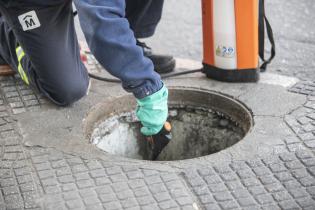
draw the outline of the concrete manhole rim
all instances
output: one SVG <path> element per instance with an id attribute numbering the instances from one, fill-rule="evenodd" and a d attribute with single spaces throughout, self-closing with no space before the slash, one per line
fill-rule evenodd
<path id="1" fill-rule="evenodd" d="M 96 127 L 106 119 L 124 113 L 128 113 L 134 111 L 136 105 L 136 101 L 132 95 L 123 95 L 121 96 L 108 98 L 92 107 L 87 114 L 84 120 L 83 126 L 84 136 L 87 141 L 91 141 L 91 137 L 93 132 Z M 229 104 L 237 108 L 242 111 L 244 115 L 246 115 L 248 126 L 247 124 L 247 128 L 243 128 L 245 133 L 243 137 L 240 142 L 244 139 L 252 132 L 254 125 L 254 116 L 252 110 L 244 103 L 233 96 L 220 92 L 202 88 L 192 87 L 173 86 L 169 86 L 170 96 L 170 105 L 175 104 L 172 100 L 172 96 L 173 92 L 185 92 L 190 91 L 199 94 L 206 94 L 210 96 L 215 98 L 219 98 L 222 100 L 231 102 Z M 104 155 L 117 159 L 133 161 L 133 162 L 155 164 L 168 164 L 176 162 L 187 163 L 193 161 L 198 161 L 201 159 L 210 159 L 218 153 L 225 152 L 232 148 L 239 143 L 238 141 L 236 144 L 226 148 L 226 149 L 208 155 L 187 159 L 182 160 L 166 161 L 157 161 L 139 160 L 113 154 L 107 153 L 98 148 L 94 145 L 98 150 L 104 152 Z M 221 110 L 217 110 L 217 111 L 221 112 Z M 223 111 L 222 113 L 227 114 Z"/>

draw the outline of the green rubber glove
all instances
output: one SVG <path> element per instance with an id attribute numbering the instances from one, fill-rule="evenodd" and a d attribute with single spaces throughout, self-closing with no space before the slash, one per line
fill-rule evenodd
<path id="1" fill-rule="evenodd" d="M 160 132 L 166 121 L 168 116 L 168 90 L 164 85 L 159 91 L 153 94 L 142 99 L 137 99 L 138 107 L 136 113 L 136 114 L 138 118 L 141 122 L 143 126 L 141 129 L 141 133 L 146 136 L 149 136 L 154 135 Z"/>

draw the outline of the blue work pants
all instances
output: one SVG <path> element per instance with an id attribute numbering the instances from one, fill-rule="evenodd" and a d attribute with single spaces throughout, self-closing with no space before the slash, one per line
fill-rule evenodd
<path id="1" fill-rule="evenodd" d="M 55 103 L 62 106 L 71 104 L 83 97 L 86 93 L 89 82 L 87 71 L 80 58 L 80 51 L 74 25 L 74 19 L 71 0 L 1 0 L 0 5 L 0 56 L 15 70 L 20 73 L 24 71 L 25 75 L 21 78 L 27 77 L 27 81 Z M 91 51 L 99 62 L 113 75 L 121 79 L 123 88 L 132 93 L 139 99 L 152 94 L 162 87 L 160 76 L 154 72 L 152 63 L 148 58 L 144 57 L 142 49 L 136 45 L 136 38 L 149 37 L 153 34 L 161 16 L 163 1 L 157 0 L 74 0 L 78 13 L 81 25 Z M 23 55 L 15 50 L 20 46 L 24 50 Z"/>

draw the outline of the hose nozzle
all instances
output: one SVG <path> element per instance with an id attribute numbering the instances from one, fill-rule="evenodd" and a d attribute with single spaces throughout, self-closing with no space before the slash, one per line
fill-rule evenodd
<path id="1" fill-rule="evenodd" d="M 171 124 L 168 122 L 166 122 L 161 130 L 158 134 L 150 136 L 147 136 L 146 139 L 148 143 L 149 151 L 149 156 L 150 160 L 156 160 L 162 151 L 167 145 L 171 140 L 172 138 L 171 132 L 172 128 Z"/>

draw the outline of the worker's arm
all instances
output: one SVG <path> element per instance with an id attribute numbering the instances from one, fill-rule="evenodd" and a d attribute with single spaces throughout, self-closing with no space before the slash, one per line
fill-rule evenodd
<path id="1" fill-rule="evenodd" d="M 157 134 L 162 128 L 166 120 L 168 113 L 167 103 L 168 95 L 167 89 L 163 84 L 159 75 L 153 69 L 153 64 L 148 58 L 144 57 L 142 49 L 136 45 L 136 40 L 133 33 L 129 27 L 129 23 L 125 17 L 125 0 L 74 0 L 79 15 L 81 26 L 86 38 L 91 51 L 98 61 L 113 75 L 121 79 L 124 89 L 134 94 L 137 99 L 138 104 L 137 115 L 143 126 L 141 130 L 143 134 L 148 136 Z"/>
<path id="2" fill-rule="evenodd" d="M 153 64 L 148 58 L 144 57 L 142 49 L 136 45 L 136 40 L 132 31 L 129 27 L 128 21 L 125 17 L 125 0 L 74 0 L 78 13 L 81 26 L 91 51 L 98 61 L 113 75 L 119 78 L 122 82 L 123 87 L 126 91 L 131 92 L 139 99 L 143 98 L 156 92 L 162 88 L 162 83 L 160 77 L 153 69 Z"/>

